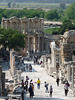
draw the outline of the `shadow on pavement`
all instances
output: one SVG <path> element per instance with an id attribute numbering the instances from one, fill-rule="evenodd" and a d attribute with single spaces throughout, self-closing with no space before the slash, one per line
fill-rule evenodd
<path id="1" fill-rule="evenodd" d="M 5 62 L 1 64 L 0 65 L 2 67 L 2 71 L 4 71 L 9 70 L 9 66 L 10 67 L 8 63 L 6 62 Z"/>
<path id="2" fill-rule="evenodd" d="M 34 100 L 63 100 L 65 99 L 55 98 L 41 98 L 37 97 L 39 98 L 34 97 L 32 98 L 24 98 L 24 100 L 31 100 L 29 99 Z"/>
<path id="3" fill-rule="evenodd" d="M 32 68 L 32 72 L 38 72 L 33 68 Z"/>

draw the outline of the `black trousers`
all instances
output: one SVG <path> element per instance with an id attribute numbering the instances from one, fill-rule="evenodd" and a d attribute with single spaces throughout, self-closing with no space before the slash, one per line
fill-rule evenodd
<path id="1" fill-rule="evenodd" d="M 65 96 L 67 96 L 68 92 L 68 90 L 65 90 Z"/>

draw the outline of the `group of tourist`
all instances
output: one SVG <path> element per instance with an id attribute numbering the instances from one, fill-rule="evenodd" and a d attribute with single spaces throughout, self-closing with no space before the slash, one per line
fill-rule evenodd
<path id="1" fill-rule="evenodd" d="M 46 93 L 50 93 L 50 97 L 52 97 L 53 89 L 52 85 L 50 85 L 50 89 L 48 89 L 49 84 L 45 81 L 45 85 L 43 86 L 47 89 L 45 91 Z"/>
<path id="2" fill-rule="evenodd" d="M 65 92 L 65 96 L 67 96 L 69 89 L 70 84 L 69 83 L 66 79 L 64 87 Z M 57 77 L 56 82 L 57 82 L 57 86 L 59 86 L 59 81 L 60 81 L 59 77 Z"/>
<path id="3" fill-rule="evenodd" d="M 48 89 L 48 86 L 49 84 L 45 82 L 45 88 L 46 88 L 45 92 L 48 93 L 50 92 L 50 97 L 52 97 L 53 89 L 52 85 L 50 85 L 50 89 Z M 69 81 L 68 83 L 67 79 L 64 86 L 65 96 L 67 96 L 69 89 L 69 85 L 70 87 Z M 57 82 L 57 86 L 59 86 L 59 81 L 60 81 L 59 77 L 57 77 L 56 82 Z"/>
<path id="4" fill-rule="evenodd" d="M 50 89 L 48 91 L 48 86 L 49 84 L 45 82 L 44 88 L 45 87 L 46 88 L 45 92 L 48 93 L 50 93 L 50 97 L 52 97 L 53 89 L 52 85 L 50 85 Z M 37 88 L 40 89 L 40 84 L 41 82 L 39 78 L 38 77 L 37 84 Z"/>
<path id="5" fill-rule="evenodd" d="M 24 64 L 24 66 L 23 71 L 32 72 L 32 65 L 31 64 L 27 65 L 29 64 Z"/>
<path id="6" fill-rule="evenodd" d="M 25 83 L 22 79 L 22 87 L 25 91 L 25 93 L 28 93 L 29 91 L 30 98 L 33 98 L 34 94 L 34 84 L 32 79 L 31 78 L 30 82 L 28 82 L 29 79 L 27 75 L 26 78 Z M 48 84 L 45 82 L 46 91 L 44 92 L 48 93 L 46 92 L 50 93 L 51 98 L 52 96 L 53 89 L 51 84 L 50 87 L 50 91 L 48 91 Z M 40 86 L 41 82 L 39 78 L 38 79 L 36 83 L 37 83 L 37 88 L 40 89 Z M 29 83 L 29 87 L 28 86 Z"/>
<path id="7" fill-rule="evenodd" d="M 33 80 L 31 79 L 29 84 L 29 77 L 27 75 L 24 83 L 23 79 L 21 84 L 22 86 L 22 88 L 26 94 L 27 93 L 29 92 L 30 96 L 30 98 L 33 98 L 34 94 L 34 87 Z M 28 86 L 29 86 L 29 87 L 28 88 Z"/>
<path id="8" fill-rule="evenodd" d="M 28 76 L 26 76 L 25 83 L 22 79 L 22 87 L 25 91 L 25 93 L 28 93 L 29 91 L 30 98 L 33 98 L 34 94 L 34 84 L 32 78 L 29 83 L 29 79 Z M 45 80 L 45 86 L 44 84 L 45 90 L 45 92 L 50 94 L 50 97 L 52 97 L 53 89 L 52 85 L 50 85 L 50 89 L 49 87 L 48 89 L 49 85 Z M 66 81 L 64 86 L 65 96 L 67 96 L 69 89 L 70 84 L 68 83 L 70 82 Z M 40 89 L 40 86 L 41 82 L 39 78 L 38 79 L 36 83 L 37 83 L 37 89 Z M 60 80 L 57 76 L 56 83 L 57 81 L 57 86 L 59 86 L 59 82 Z M 29 86 L 29 87 L 28 88 L 28 86 Z"/>

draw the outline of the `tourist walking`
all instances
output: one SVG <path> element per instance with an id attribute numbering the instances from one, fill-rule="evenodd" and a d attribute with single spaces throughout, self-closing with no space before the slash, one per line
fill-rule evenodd
<path id="1" fill-rule="evenodd" d="M 65 94 L 66 97 L 68 93 L 68 88 L 67 81 L 64 86 Z"/>
<path id="2" fill-rule="evenodd" d="M 29 80 L 29 78 L 30 77 L 26 76 L 26 80 Z"/>
<path id="3" fill-rule="evenodd" d="M 22 83 L 21 84 L 23 89 L 24 87 L 24 81 L 22 79 Z"/>
<path id="4" fill-rule="evenodd" d="M 27 93 L 28 90 L 28 80 L 26 80 L 25 83 L 25 89 Z"/>
<path id="5" fill-rule="evenodd" d="M 48 88 L 48 83 L 45 82 L 45 88 L 46 88 L 45 92 L 48 93 L 49 93 Z"/>
<path id="6" fill-rule="evenodd" d="M 53 89 L 52 85 L 50 85 L 50 97 L 52 97 Z"/>
<path id="7" fill-rule="evenodd" d="M 59 81 L 60 81 L 59 77 L 57 77 L 56 82 L 57 82 L 57 86 L 59 86 Z"/>
<path id="8" fill-rule="evenodd" d="M 42 60 L 40 64 L 41 64 L 41 68 L 42 66 Z"/>
<path id="9" fill-rule="evenodd" d="M 39 78 L 38 77 L 37 84 L 37 88 L 40 89 L 40 84 L 41 82 Z"/>
<path id="10" fill-rule="evenodd" d="M 32 65 L 30 63 L 29 67 L 29 71 L 32 72 Z"/>
<path id="11" fill-rule="evenodd" d="M 30 98 L 33 98 L 33 89 L 31 84 L 30 83 L 29 90 Z"/>
<path id="12" fill-rule="evenodd" d="M 66 81 L 68 87 L 70 87 L 70 85 L 67 79 L 67 83 Z"/>
<path id="13" fill-rule="evenodd" d="M 34 84 L 33 83 L 31 84 L 33 91 L 33 97 L 34 95 Z"/>
<path id="14" fill-rule="evenodd" d="M 25 72 L 25 68 L 24 66 L 24 70 Z"/>
<path id="15" fill-rule="evenodd" d="M 30 84 L 34 83 L 33 82 L 32 78 L 30 81 Z"/>
<path id="16" fill-rule="evenodd" d="M 26 66 L 26 71 L 28 71 L 28 63 Z"/>

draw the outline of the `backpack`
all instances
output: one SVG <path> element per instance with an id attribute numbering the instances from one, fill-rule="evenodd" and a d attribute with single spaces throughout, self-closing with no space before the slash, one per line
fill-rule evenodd
<path id="1" fill-rule="evenodd" d="M 70 86 L 69 82 L 68 85 L 67 83 L 68 87 Z"/>
<path id="2" fill-rule="evenodd" d="M 64 87 L 65 90 L 68 90 L 68 86 L 66 84 Z"/>

